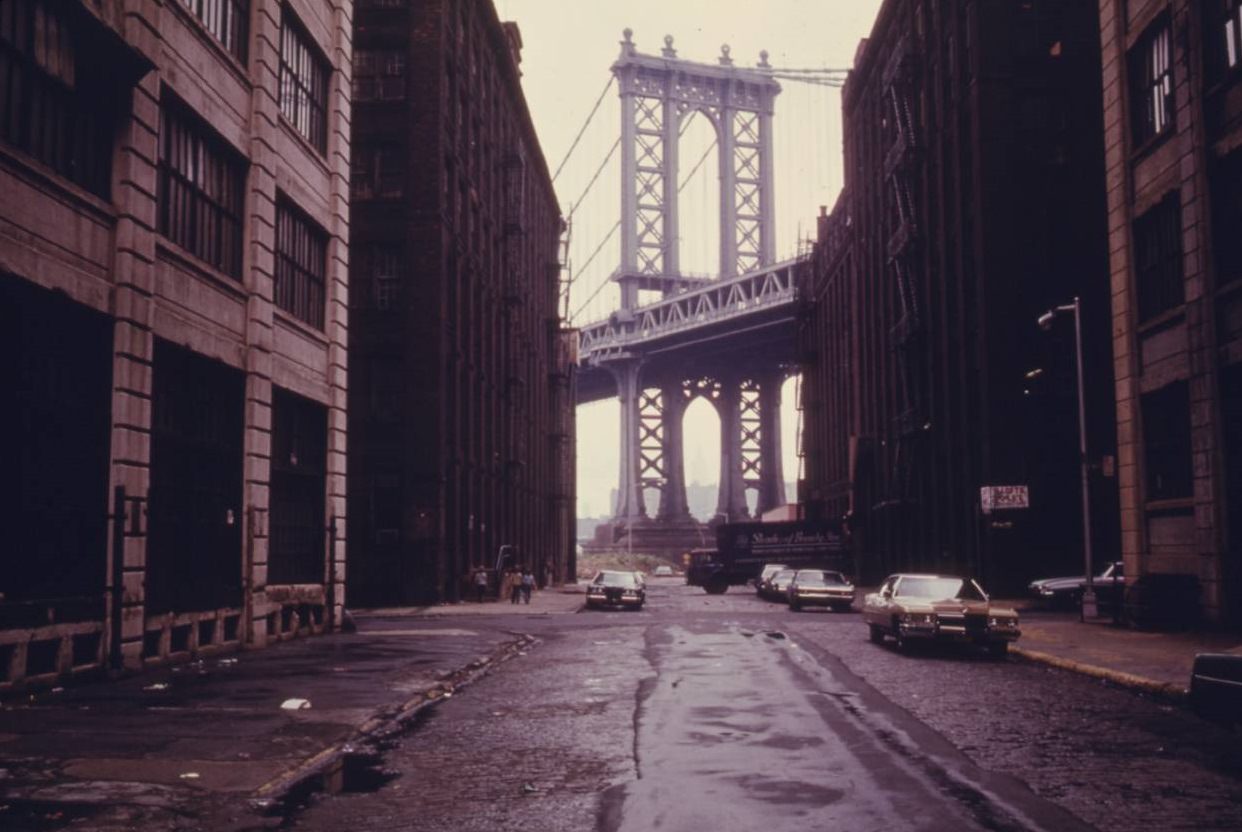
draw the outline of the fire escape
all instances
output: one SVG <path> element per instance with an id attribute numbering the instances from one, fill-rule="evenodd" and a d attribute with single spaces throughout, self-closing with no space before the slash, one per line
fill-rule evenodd
<path id="1" fill-rule="evenodd" d="M 915 448 L 927 422 L 926 396 L 922 370 L 925 359 L 923 345 L 924 323 L 916 280 L 920 234 L 915 187 L 918 179 L 920 146 L 917 120 L 912 104 L 914 74 L 910 35 L 904 35 L 897 44 L 883 72 L 885 117 L 891 142 L 884 161 L 884 175 L 889 231 L 886 254 L 888 271 L 894 281 L 900 317 L 890 331 L 890 341 L 900 382 L 900 401 L 892 422 L 892 434 L 896 439 L 896 450 L 891 460 L 892 495 L 904 503 L 914 498 Z"/>

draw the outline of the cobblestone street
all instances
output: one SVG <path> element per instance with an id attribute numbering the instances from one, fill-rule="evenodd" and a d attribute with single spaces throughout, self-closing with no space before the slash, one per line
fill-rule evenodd
<path id="1" fill-rule="evenodd" d="M 902 781 L 904 794 L 928 795 L 925 811 L 897 814 L 896 828 L 931 829 L 951 815 L 966 828 L 1065 829 L 1076 823 L 1064 810 L 1100 830 L 1236 829 L 1242 826 L 1242 759 L 1233 734 L 1201 721 L 1177 706 L 1081 676 L 1014 658 L 997 662 L 969 652 L 927 649 L 909 654 L 870 644 L 856 614 L 794 613 L 740 590 L 712 598 L 675 582 L 653 582 L 647 608 L 639 614 L 597 613 L 514 619 L 513 626 L 535 633 L 541 643 L 440 708 L 388 750 L 381 765 L 391 782 L 365 792 L 318 797 L 286 822 L 296 829 L 466 829 L 630 829 L 636 807 L 713 802 L 733 813 L 754 784 L 775 776 L 758 749 L 771 742 L 783 745 L 784 766 L 772 797 L 794 783 L 793 791 L 824 787 L 862 742 L 878 750 L 863 759 L 878 782 Z M 736 766 L 747 774 L 689 790 L 653 761 L 673 754 L 683 771 L 723 746 L 736 747 Z M 689 668 L 736 695 L 736 707 L 698 725 L 704 692 L 691 690 Z M 772 804 L 770 829 L 795 828 L 787 797 Z M 801 819 L 810 828 L 828 816 L 821 810 Z M 797 742 L 790 740 L 789 719 L 803 727 Z M 728 676 L 767 684 L 744 689 Z M 639 774 L 645 799 L 632 803 Z M 845 802 L 867 798 L 861 785 Z"/>

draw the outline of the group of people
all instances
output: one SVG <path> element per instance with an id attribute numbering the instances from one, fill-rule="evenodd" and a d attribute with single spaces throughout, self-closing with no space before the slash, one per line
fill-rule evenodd
<path id="1" fill-rule="evenodd" d="M 502 574 L 497 598 L 501 600 L 508 596 L 511 604 L 517 604 L 521 602 L 530 603 L 533 590 L 536 584 L 536 580 L 531 568 L 527 567 L 522 569 L 506 568 Z M 488 570 L 481 568 L 474 570 L 473 583 L 477 602 L 483 603 L 488 586 Z"/>
<path id="2" fill-rule="evenodd" d="M 532 572 L 528 567 L 521 570 L 514 569 L 506 570 L 502 578 L 499 598 L 503 599 L 507 591 L 511 604 L 517 604 L 522 600 L 526 605 L 530 603 L 532 593 L 535 586 L 535 579 Z"/>

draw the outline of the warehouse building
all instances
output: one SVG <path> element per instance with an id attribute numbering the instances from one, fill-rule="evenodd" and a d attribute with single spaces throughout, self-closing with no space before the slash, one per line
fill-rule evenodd
<path id="1" fill-rule="evenodd" d="M 0 564 L 0 689 L 99 668 L 136 668 L 330 628 L 340 612 L 344 575 L 346 347 L 351 4 L 333 0 L 239 0 L 162 2 L 6 0 L 0 5 L 0 349 L 0 372 L 17 428 L 0 504 L 5 552 Z"/>
<path id="2" fill-rule="evenodd" d="M 471 572 L 507 563 L 532 567 L 541 584 L 573 576 L 573 334 L 562 331 L 558 307 L 560 213 L 520 85 L 521 38 L 516 25 L 500 21 L 490 0 L 422 1 L 362 0 L 356 9 L 352 187 L 350 454 L 349 490 L 351 554 L 350 605 L 367 606 L 457 601 L 468 591 Z"/>

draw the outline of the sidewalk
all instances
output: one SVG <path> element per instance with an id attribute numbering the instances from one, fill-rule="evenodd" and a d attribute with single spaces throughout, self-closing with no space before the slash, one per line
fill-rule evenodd
<path id="1" fill-rule="evenodd" d="M 1022 636 L 1010 649 L 1015 655 L 1104 679 L 1119 685 L 1178 699 L 1186 696 L 1195 654 L 1205 652 L 1224 652 L 1242 655 L 1242 634 L 1210 631 L 1162 632 L 1115 626 L 1109 619 L 1081 622 L 1075 612 L 1051 612 L 1024 608 L 1020 613 Z"/>
<path id="2" fill-rule="evenodd" d="M 197 828 L 206 829 L 253 828 L 301 791 L 340 784 L 348 775 L 348 764 L 415 717 L 421 710 L 486 674 L 492 666 L 524 651 L 534 640 L 474 621 L 468 630 L 416 617 L 361 616 L 357 632 L 293 640 L 258 651 L 234 653 L 112 681 L 100 681 L 30 694 L 0 705 L 0 828 L 7 830 L 77 828 L 97 830 Z M 552 598 L 521 611 L 553 608 Z M 186 826 L 186 815 L 211 820 Z"/>
<path id="3" fill-rule="evenodd" d="M 568 584 L 558 587 L 551 587 L 533 592 L 530 603 L 513 604 L 507 599 L 486 598 L 481 605 L 472 599 L 455 604 L 442 604 L 430 606 L 383 608 L 365 611 L 361 616 L 370 617 L 395 615 L 427 617 L 486 615 L 540 615 L 563 614 L 575 612 L 583 606 L 585 595 L 585 584 Z"/>

